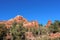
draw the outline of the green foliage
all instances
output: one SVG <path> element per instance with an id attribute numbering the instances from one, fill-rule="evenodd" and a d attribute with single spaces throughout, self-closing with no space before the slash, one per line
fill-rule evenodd
<path id="1" fill-rule="evenodd" d="M 42 35 L 46 35 L 47 33 L 47 28 L 43 27 L 42 26 L 40 30 Z"/>
<path id="2" fill-rule="evenodd" d="M 59 21 L 55 21 L 54 23 L 49 26 L 49 31 L 51 32 L 55 32 L 53 31 L 58 32 L 59 32 L 59 30 L 60 26 L 59 28 L 60 22 Z"/>
<path id="3" fill-rule="evenodd" d="M 44 26 L 41 24 L 39 24 L 39 26 Z"/>
<path id="4" fill-rule="evenodd" d="M 14 38 L 17 38 L 14 40 L 19 40 L 17 39 L 22 40 L 22 37 L 26 31 L 27 30 L 23 27 L 23 23 L 17 24 L 18 23 L 14 23 L 12 26 L 12 27 L 10 31 L 13 35 Z"/>
<path id="5" fill-rule="evenodd" d="M 0 24 L 0 40 L 6 35 L 7 29 L 5 28 L 5 24 Z"/>

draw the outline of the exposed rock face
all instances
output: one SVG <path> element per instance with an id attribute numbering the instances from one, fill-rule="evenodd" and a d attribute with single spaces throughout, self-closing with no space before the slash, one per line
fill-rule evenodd
<path id="1" fill-rule="evenodd" d="M 49 37 L 52 39 L 57 38 L 59 38 L 60 37 L 60 33 L 56 32 L 58 33 L 53 34 L 55 33 L 51 33 Z"/>
<path id="2" fill-rule="evenodd" d="M 38 28 L 38 26 L 39 26 L 37 21 L 35 21 L 31 22 L 23 23 L 23 26 L 29 28 L 35 27 Z"/>
<path id="3" fill-rule="evenodd" d="M 29 40 L 36 40 L 36 39 L 33 34 L 32 32 L 26 32 L 25 35 L 26 39 Z"/>
<path id="4" fill-rule="evenodd" d="M 47 27 L 48 27 L 53 23 L 51 22 L 53 21 L 49 20 L 46 26 Z"/>
<path id="5" fill-rule="evenodd" d="M 23 26 L 28 28 L 36 26 L 34 27 L 38 27 L 38 22 L 36 21 L 28 22 L 26 19 L 19 15 L 16 16 L 16 17 L 7 21 L 3 22 L 4 21 L 0 22 L 0 23 L 4 23 L 5 24 L 7 29 L 9 29 L 13 23 L 14 22 L 16 22 L 18 24 L 19 23 L 23 23 Z"/>
<path id="6" fill-rule="evenodd" d="M 6 40 L 11 40 L 12 39 L 12 35 L 9 33 L 7 33 L 6 36 Z"/>
<path id="7" fill-rule="evenodd" d="M 24 17 L 17 15 L 19 16 L 17 16 L 14 18 L 15 22 L 19 23 L 22 22 L 23 18 Z"/>
<path id="8" fill-rule="evenodd" d="M 9 29 L 14 21 L 15 20 L 11 19 L 5 22 L 5 24 L 7 29 Z"/>

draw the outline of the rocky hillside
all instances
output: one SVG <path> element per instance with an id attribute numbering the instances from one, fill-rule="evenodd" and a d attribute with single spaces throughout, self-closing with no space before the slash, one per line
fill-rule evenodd
<path id="1" fill-rule="evenodd" d="M 32 21 L 30 22 L 22 16 L 18 15 L 17 16 L 13 18 L 6 21 L 0 21 L 0 24 L 5 24 L 7 29 L 11 27 L 11 25 L 15 22 L 19 24 L 19 23 L 23 23 L 23 27 L 27 27 L 28 28 L 36 26 L 34 27 L 38 28 L 38 22 L 36 21 Z"/>

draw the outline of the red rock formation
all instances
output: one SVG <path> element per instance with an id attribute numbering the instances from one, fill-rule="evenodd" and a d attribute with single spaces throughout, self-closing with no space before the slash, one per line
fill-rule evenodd
<path id="1" fill-rule="evenodd" d="M 16 17 L 5 22 L 0 22 L 1 23 L 5 23 L 7 29 L 9 29 L 13 23 L 14 22 L 18 23 L 22 23 L 23 21 L 23 26 L 27 28 L 36 27 L 37 29 L 38 25 L 38 22 L 36 21 L 28 22 L 26 19 L 19 15 L 16 16 Z"/>
<path id="2" fill-rule="evenodd" d="M 52 24 L 51 20 L 49 20 L 46 26 L 47 28 Z"/>
<path id="3" fill-rule="evenodd" d="M 11 33 L 7 33 L 6 36 L 6 40 L 11 40 L 12 36 Z"/>
<path id="4" fill-rule="evenodd" d="M 38 27 L 38 22 L 36 21 L 31 22 L 23 23 L 23 26 L 29 28 L 33 28 L 34 27 L 38 28 L 39 26 Z"/>
<path id="5" fill-rule="evenodd" d="M 14 21 L 15 20 L 11 19 L 5 22 L 5 24 L 7 29 L 9 29 L 13 23 Z"/>
<path id="6" fill-rule="evenodd" d="M 23 17 L 23 22 L 25 23 L 29 22 L 24 18 Z"/>
<path id="7" fill-rule="evenodd" d="M 21 23 L 23 19 L 23 17 L 19 15 L 17 15 L 14 19 L 17 23 Z"/>
<path id="8" fill-rule="evenodd" d="M 34 37 L 32 32 L 26 32 L 25 35 L 26 39 L 29 40 L 36 40 L 36 38 Z"/>
<path id="9" fill-rule="evenodd" d="M 39 25 L 37 21 L 32 21 L 32 27 L 34 27 L 38 28 L 39 26 Z"/>
<path id="10" fill-rule="evenodd" d="M 60 37 L 60 33 L 56 32 L 58 33 L 53 34 L 55 33 L 51 33 L 49 37 L 53 39 L 56 38 Z"/>

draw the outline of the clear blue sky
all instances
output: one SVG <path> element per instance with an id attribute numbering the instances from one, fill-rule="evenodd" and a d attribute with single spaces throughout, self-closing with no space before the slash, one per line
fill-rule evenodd
<path id="1" fill-rule="evenodd" d="M 40 23 L 42 24 L 46 24 L 48 20 L 52 20 L 52 21 L 56 20 L 60 20 L 60 0 L 0 0 L 0 20 L 7 20 L 16 16 L 17 15 L 21 15 L 27 19 L 27 20 L 31 21 L 32 20 L 36 20 Z"/>

